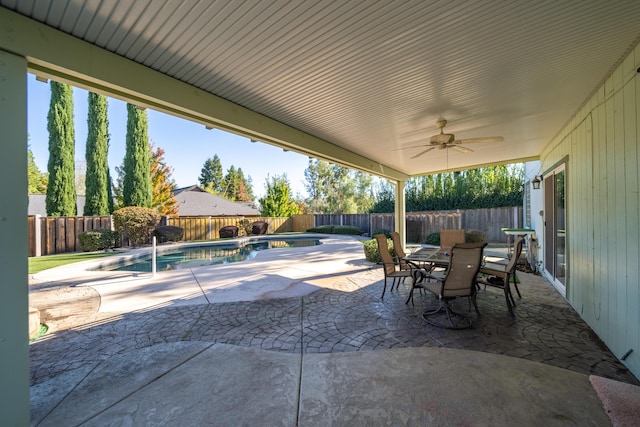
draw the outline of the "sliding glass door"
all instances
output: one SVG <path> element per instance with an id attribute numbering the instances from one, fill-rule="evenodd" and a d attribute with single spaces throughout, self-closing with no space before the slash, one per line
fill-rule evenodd
<path id="1" fill-rule="evenodd" d="M 561 165 L 553 171 L 545 176 L 544 181 L 544 191 L 545 207 L 544 211 L 545 239 L 544 245 L 545 245 L 544 267 L 549 276 L 553 279 L 554 284 L 562 294 L 566 296 L 566 278 L 567 269 L 566 246 L 566 201 L 565 166 Z"/>

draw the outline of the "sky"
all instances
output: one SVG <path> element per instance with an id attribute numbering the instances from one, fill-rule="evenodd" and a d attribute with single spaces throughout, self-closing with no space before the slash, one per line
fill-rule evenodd
<path id="1" fill-rule="evenodd" d="M 178 188 L 194 185 L 199 185 L 198 178 L 205 161 L 217 154 L 221 162 L 224 175 L 232 164 L 236 169 L 241 168 L 245 176 L 251 178 L 256 199 L 265 195 L 265 183 L 268 177 L 286 174 L 294 196 L 308 197 L 304 185 L 304 171 L 308 165 L 308 157 L 291 151 L 285 152 L 281 149 L 261 142 L 253 143 L 247 138 L 215 129 L 208 130 L 202 125 L 148 109 L 148 134 L 155 147 L 160 147 L 165 151 L 164 158 L 166 164 L 173 168 L 172 176 Z M 48 148 L 47 114 L 49 109 L 50 84 L 36 81 L 34 75 L 28 74 L 28 126 L 29 144 L 36 163 L 41 172 L 47 172 Z M 122 165 L 125 154 L 126 124 L 127 120 L 126 103 L 116 99 L 108 98 L 108 116 L 110 139 L 108 161 L 113 179 L 117 176 L 114 167 Z M 87 104 L 88 92 L 74 87 L 74 108 L 75 158 L 76 164 L 85 165 L 85 149 L 87 134 L 88 108 Z"/>

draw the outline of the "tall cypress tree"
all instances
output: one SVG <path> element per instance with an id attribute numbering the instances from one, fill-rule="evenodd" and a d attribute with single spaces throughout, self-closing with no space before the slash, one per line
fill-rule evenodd
<path id="1" fill-rule="evenodd" d="M 125 206 L 137 206 L 151 208 L 152 204 L 152 186 L 150 174 L 150 166 L 151 162 L 148 135 L 148 129 L 147 114 L 145 110 L 141 110 L 136 105 L 127 104 L 128 117 L 127 122 L 126 145 L 126 153 L 124 161 L 123 200 Z"/>
<path id="2" fill-rule="evenodd" d="M 49 153 L 48 168 L 49 178 L 46 197 L 46 208 L 48 216 L 75 216 L 77 212 L 76 195 L 74 175 L 74 163 L 75 137 L 73 119 L 73 92 L 71 86 L 50 80 L 51 95 L 47 126 L 49 134 Z"/>
<path id="3" fill-rule="evenodd" d="M 107 111 L 107 96 L 89 92 L 88 97 L 88 134 L 86 144 L 86 161 L 87 165 L 85 182 L 86 192 L 86 199 L 84 209 L 84 216 L 90 216 L 109 215 L 111 211 L 109 202 L 110 190 L 110 180 L 107 155 L 109 141 Z"/>

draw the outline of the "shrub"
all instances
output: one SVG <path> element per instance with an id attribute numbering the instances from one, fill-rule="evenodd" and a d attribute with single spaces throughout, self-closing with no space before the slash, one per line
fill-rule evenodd
<path id="1" fill-rule="evenodd" d="M 157 213 L 157 212 L 149 208 L 130 206 L 114 211 L 113 213 L 114 229 L 129 239 L 132 245 L 136 246 L 144 243 L 148 243 L 152 232 L 156 227 L 161 217 Z"/>
<path id="2" fill-rule="evenodd" d="M 371 236 L 375 236 L 377 234 L 383 234 L 388 238 L 390 238 L 390 230 L 382 229 L 374 229 L 372 233 L 371 232 Z"/>
<path id="3" fill-rule="evenodd" d="M 159 226 L 153 231 L 153 235 L 155 235 L 159 243 L 168 242 L 176 242 L 182 240 L 184 233 L 184 229 L 180 227 L 176 226 Z"/>
<path id="4" fill-rule="evenodd" d="M 238 235 L 242 236 L 243 235 L 250 235 L 252 231 L 252 222 L 245 218 L 236 222 L 236 226 L 238 227 L 239 231 L 243 231 L 243 233 L 239 232 Z"/>
<path id="5" fill-rule="evenodd" d="M 96 229 L 88 231 L 79 234 L 78 238 L 84 252 L 89 252 L 101 250 L 118 246 L 119 233 L 118 232 L 106 229 Z"/>
<path id="6" fill-rule="evenodd" d="M 307 232 L 319 233 L 328 234 L 336 234 L 357 235 L 361 235 L 364 233 L 360 228 L 352 226 L 330 225 L 322 225 L 307 229 Z"/>
<path id="7" fill-rule="evenodd" d="M 432 233 L 427 236 L 424 243 L 437 246 L 441 245 L 440 244 L 440 234 L 441 233 L 437 232 L 436 233 Z"/>
<path id="8" fill-rule="evenodd" d="M 363 242 L 365 255 L 365 258 L 369 261 L 376 263 L 381 262 L 381 259 L 379 254 L 377 240 L 375 239 L 371 239 Z M 394 255 L 393 244 L 391 239 L 387 239 L 388 250 L 393 257 Z"/>
<path id="9" fill-rule="evenodd" d="M 363 232 L 360 228 L 352 226 L 334 226 L 333 230 L 333 234 L 354 235 L 361 235 L 364 233 Z"/>
<path id="10" fill-rule="evenodd" d="M 317 233 L 332 234 L 333 234 L 334 225 L 321 225 L 317 226 L 307 229 L 307 232 Z"/>
<path id="11" fill-rule="evenodd" d="M 468 243 L 481 243 L 485 242 L 486 236 L 487 235 L 483 232 L 478 230 L 466 230 L 465 233 L 465 242 Z"/>

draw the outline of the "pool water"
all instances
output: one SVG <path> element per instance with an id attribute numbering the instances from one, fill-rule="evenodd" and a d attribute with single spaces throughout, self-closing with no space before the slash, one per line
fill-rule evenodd
<path id="1" fill-rule="evenodd" d="M 156 258 L 156 271 L 166 271 L 184 269 L 208 265 L 225 264 L 253 259 L 261 251 L 270 249 L 313 246 L 321 244 L 320 239 L 282 239 L 280 240 L 255 240 L 241 246 L 234 244 L 213 244 L 197 246 L 180 247 L 173 250 L 160 251 Z M 106 265 L 95 270 L 101 271 L 121 271 L 152 272 L 152 266 L 151 253 L 144 256 L 130 260 L 125 263 Z"/>

